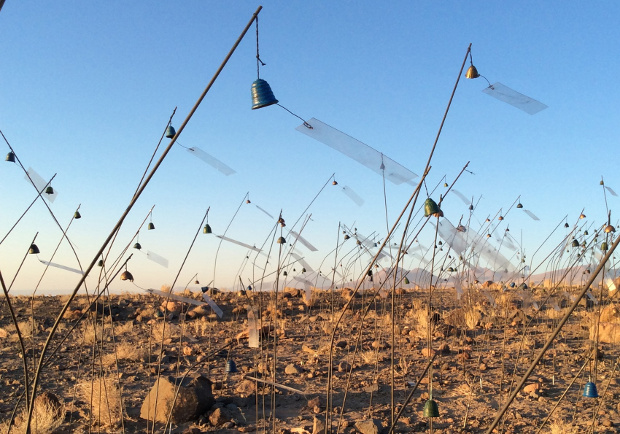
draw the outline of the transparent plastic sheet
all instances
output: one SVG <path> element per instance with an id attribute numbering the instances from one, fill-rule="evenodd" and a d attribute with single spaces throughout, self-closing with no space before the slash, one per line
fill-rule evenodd
<path id="1" fill-rule="evenodd" d="M 148 259 L 166 268 L 168 268 L 169 263 L 167 259 L 151 251 L 147 251 L 146 255 Z"/>
<path id="2" fill-rule="evenodd" d="M 451 189 L 451 192 L 461 199 L 461 200 L 465 205 L 469 206 L 471 203 L 464 195 L 464 194 L 459 191 L 455 189 Z"/>
<path id="3" fill-rule="evenodd" d="M 212 309 L 217 315 L 220 318 L 222 318 L 223 314 L 222 310 L 219 307 L 211 298 L 206 292 L 204 293 L 203 294 L 203 298 Z"/>
<path id="4" fill-rule="evenodd" d="M 348 186 L 343 186 L 342 188 L 342 192 L 347 196 L 355 203 L 359 206 L 361 206 L 364 204 L 364 200 L 355 192 Z"/>
<path id="5" fill-rule="evenodd" d="M 610 277 L 605 278 L 605 282 L 607 286 L 610 293 L 616 291 L 617 288 L 613 281 Z"/>
<path id="6" fill-rule="evenodd" d="M 292 234 L 294 238 L 311 251 L 317 251 L 319 250 L 315 247 L 298 233 L 296 231 L 290 230 L 290 234 Z"/>
<path id="7" fill-rule="evenodd" d="M 495 248 L 485 241 L 487 239 L 481 239 L 481 240 L 472 244 L 472 251 L 478 253 L 480 257 L 485 261 L 488 268 L 490 269 L 501 278 L 506 278 L 516 274 L 517 270 L 513 264 Z"/>
<path id="8" fill-rule="evenodd" d="M 463 291 L 460 279 L 456 279 L 454 283 L 455 283 L 455 287 L 456 295 L 457 300 L 460 300 L 463 294 Z"/>
<path id="9" fill-rule="evenodd" d="M 257 315 L 253 308 L 248 311 L 248 333 L 249 339 L 248 344 L 249 348 L 258 348 L 260 340 L 259 325 L 257 319 Z"/>
<path id="10" fill-rule="evenodd" d="M 305 259 L 304 259 L 299 255 L 293 252 L 291 252 L 290 255 L 300 264 L 308 271 L 311 272 L 315 271 L 312 268 Z"/>
<path id="11" fill-rule="evenodd" d="M 256 205 L 255 205 L 257 209 L 258 209 L 264 213 L 265 214 L 272 219 L 275 219 L 272 215 L 262 208 L 260 206 Z"/>
<path id="12" fill-rule="evenodd" d="M 41 196 L 47 199 L 52 203 L 54 202 L 59 192 L 54 188 L 54 193 L 48 194 L 44 192 L 48 185 L 48 181 L 45 181 L 33 168 L 28 168 L 27 173 L 25 176 L 26 181 L 30 184 L 30 180 L 31 178 L 38 192 L 41 193 Z"/>
<path id="13" fill-rule="evenodd" d="M 467 249 L 467 242 L 459 231 L 445 218 L 439 223 L 437 231 L 439 236 L 450 246 L 450 248 L 460 255 Z M 435 223 L 431 222 L 433 225 L 435 228 Z"/>
<path id="14" fill-rule="evenodd" d="M 165 298 L 169 298 L 178 301 L 198 306 L 205 304 L 203 302 L 187 297 L 180 296 L 175 294 L 154 289 L 145 289 L 147 292 L 158 295 Z"/>
<path id="15" fill-rule="evenodd" d="M 201 149 L 196 147 L 187 148 L 188 152 L 210 165 L 217 170 L 223 174 L 228 176 L 237 172 L 216 158 L 207 153 Z"/>
<path id="16" fill-rule="evenodd" d="M 297 276 L 293 278 L 293 279 L 303 284 L 305 293 L 306 300 L 310 301 L 311 299 L 311 291 L 312 283 L 308 280 Z"/>
<path id="17" fill-rule="evenodd" d="M 548 106 L 534 99 L 520 93 L 498 82 L 491 85 L 482 91 L 482 92 L 495 98 L 501 101 L 509 104 L 531 115 L 535 114 L 547 108 Z"/>
<path id="18" fill-rule="evenodd" d="M 530 217 L 534 220 L 537 221 L 541 220 L 535 215 L 535 214 L 530 211 L 526 209 L 522 210 Z"/>
<path id="19" fill-rule="evenodd" d="M 257 252 L 262 253 L 261 250 L 253 246 L 251 246 L 245 243 L 238 241 L 232 239 L 224 236 L 217 235 L 215 236 L 225 241 L 227 241 L 241 246 Z"/>
<path id="20" fill-rule="evenodd" d="M 612 195 L 616 197 L 619 196 L 616 193 L 611 187 L 605 186 L 605 189 Z"/>
<path id="21" fill-rule="evenodd" d="M 39 259 L 40 262 L 46 265 L 68 271 L 78 274 L 82 275 L 83 273 L 81 270 L 73 268 L 59 264 Z"/>
<path id="22" fill-rule="evenodd" d="M 303 124 L 297 127 L 296 130 L 342 153 L 348 157 L 356 161 L 397 185 L 404 183 L 415 185 L 412 181 L 417 175 L 375 149 L 352 137 L 312 117 L 308 122 L 312 127 L 312 129 L 307 127 Z"/>

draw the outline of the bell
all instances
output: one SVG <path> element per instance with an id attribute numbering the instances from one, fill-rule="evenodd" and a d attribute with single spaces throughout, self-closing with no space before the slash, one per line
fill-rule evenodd
<path id="1" fill-rule="evenodd" d="M 247 199 L 246 202 L 246 204 L 250 204 L 251 203 L 250 199 Z"/>
<path id="2" fill-rule="evenodd" d="M 428 400 L 427 400 L 424 406 L 423 412 L 423 416 L 431 418 L 432 417 L 439 417 L 438 407 L 437 403 L 434 400 L 430 399 Z"/>
<path id="3" fill-rule="evenodd" d="M 11 150 L 6 156 L 5 162 L 6 161 L 11 162 L 15 162 L 15 155 Z"/>
<path id="4" fill-rule="evenodd" d="M 565 223 L 564 227 L 567 228 L 569 228 L 569 224 L 567 223 Z"/>
<path id="5" fill-rule="evenodd" d="M 128 271 L 126 270 L 121 274 L 120 279 L 124 281 L 127 280 L 133 282 L 134 279 L 132 274 Z"/>
<path id="6" fill-rule="evenodd" d="M 410 284 L 410 282 L 408 278 L 406 276 L 404 279 L 404 283 L 406 284 Z"/>
<path id="7" fill-rule="evenodd" d="M 300 272 L 305 273 L 307 271 L 305 267 L 301 269 L 303 270 Z"/>
<path id="8" fill-rule="evenodd" d="M 288 275 L 287 271 L 283 271 L 283 276 L 287 277 L 286 276 Z"/>
<path id="9" fill-rule="evenodd" d="M 499 216 L 498 219 L 500 221 L 502 221 L 504 219 L 503 216 Z"/>
<path id="10" fill-rule="evenodd" d="M 579 245 L 579 243 L 575 238 L 572 242 L 572 247 L 578 247 Z"/>
<path id="11" fill-rule="evenodd" d="M 45 191 L 45 193 L 50 195 L 53 194 L 54 194 L 54 190 L 53 190 L 52 186 L 48 186 Z"/>
<path id="12" fill-rule="evenodd" d="M 584 397 L 593 398 L 597 398 L 599 397 L 596 386 L 594 382 L 588 381 L 585 385 L 584 389 L 583 394 Z"/>
<path id="13" fill-rule="evenodd" d="M 581 213 L 579 217 L 581 219 L 585 219 L 586 217 L 586 215 L 582 213 Z"/>
<path id="14" fill-rule="evenodd" d="M 424 216 L 426 217 L 430 217 L 430 216 L 440 212 L 438 205 L 431 198 L 427 198 L 424 204 Z"/>
<path id="15" fill-rule="evenodd" d="M 39 254 L 40 252 L 39 248 L 35 245 L 37 244 L 32 243 L 29 249 L 29 254 Z"/>
<path id="16" fill-rule="evenodd" d="M 141 246 L 139 242 L 136 242 L 133 247 L 134 248 L 140 250 L 141 248 Z"/>
<path id="17" fill-rule="evenodd" d="M 448 187 L 448 184 L 446 183 L 445 182 L 443 186 L 445 187 Z"/>
<path id="18" fill-rule="evenodd" d="M 248 285 L 247 290 L 248 291 L 252 291 L 253 289 L 254 288 L 250 285 Z"/>
<path id="19" fill-rule="evenodd" d="M 227 359 L 225 370 L 226 373 L 234 373 L 238 372 L 235 362 L 231 359 L 229 359 L 228 361 Z"/>
<path id="20" fill-rule="evenodd" d="M 604 251 L 608 250 L 608 246 L 606 242 L 603 242 L 601 245 L 601 250 Z"/>
<path id="21" fill-rule="evenodd" d="M 79 211 L 76 210 L 74 214 L 74 219 L 80 219 L 81 217 L 81 213 L 80 215 Z"/>
<path id="22" fill-rule="evenodd" d="M 611 233 L 615 232 L 615 229 L 613 225 L 607 225 L 604 230 L 606 234 L 607 233 Z"/>
<path id="23" fill-rule="evenodd" d="M 476 68 L 473 64 L 471 64 L 466 73 L 466 78 L 469 79 L 474 79 L 479 77 L 480 76 Z"/>
<path id="24" fill-rule="evenodd" d="M 344 240 L 346 240 L 350 239 L 350 237 L 347 233 L 344 237 Z"/>
<path id="25" fill-rule="evenodd" d="M 203 233 L 206 234 L 211 234 L 212 232 L 212 230 L 209 224 L 206 224 L 203 229 Z"/>
<path id="26" fill-rule="evenodd" d="M 147 229 L 150 230 L 154 230 L 155 228 L 154 224 L 151 221 L 148 225 Z"/>
<path id="27" fill-rule="evenodd" d="M 473 204 L 470 204 L 469 209 L 470 211 L 474 210 L 474 208 Z"/>
<path id="28" fill-rule="evenodd" d="M 587 235 L 585 236 L 589 235 L 589 233 L 586 229 L 586 231 L 584 231 L 584 235 Z"/>
<path id="29" fill-rule="evenodd" d="M 277 241 L 278 244 L 286 244 L 286 241 L 284 237 L 280 236 Z"/>
<path id="30" fill-rule="evenodd" d="M 269 85 L 264 79 L 258 79 L 252 83 L 251 91 L 252 99 L 252 110 L 257 109 L 272 105 L 278 103 L 278 101 L 275 97 Z"/>
<path id="31" fill-rule="evenodd" d="M 197 280 L 196 279 L 194 283 L 196 284 L 198 284 L 201 283 Z"/>
<path id="32" fill-rule="evenodd" d="M 97 266 L 102 267 L 104 264 L 103 260 L 100 259 L 97 264 Z"/>
<path id="33" fill-rule="evenodd" d="M 516 208 L 520 209 L 524 207 L 523 206 L 521 203 L 518 203 L 516 207 Z"/>
<path id="34" fill-rule="evenodd" d="M 167 129 L 166 127 L 165 136 L 167 138 L 173 138 L 176 134 L 175 128 L 170 125 L 168 125 Z"/>
<path id="35" fill-rule="evenodd" d="M 604 185 L 604 181 L 602 179 L 600 182 L 600 185 Z"/>

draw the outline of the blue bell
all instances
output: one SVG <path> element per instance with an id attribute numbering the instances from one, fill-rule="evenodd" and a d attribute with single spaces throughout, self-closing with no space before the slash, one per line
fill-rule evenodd
<path id="1" fill-rule="evenodd" d="M 584 397 L 593 398 L 597 398 L 599 397 L 595 383 L 591 381 L 590 381 L 585 384 L 583 395 Z"/>
<path id="2" fill-rule="evenodd" d="M 235 362 L 231 359 L 228 359 L 226 363 L 225 372 L 228 373 L 234 373 L 238 372 Z"/>
<path id="3" fill-rule="evenodd" d="M 264 107 L 278 103 L 278 101 L 275 97 L 269 85 L 264 79 L 258 79 L 252 83 L 251 93 L 252 97 L 252 109 L 256 109 Z"/>
<path id="4" fill-rule="evenodd" d="M 436 401 L 435 401 L 431 399 L 427 400 L 424 406 L 423 412 L 423 416 L 426 417 L 432 418 L 433 417 L 439 417 L 438 405 L 437 405 Z"/>
<path id="5" fill-rule="evenodd" d="M 5 162 L 6 161 L 11 162 L 15 162 L 15 155 L 11 150 L 6 156 Z"/>
<path id="6" fill-rule="evenodd" d="M 176 134 L 175 128 L 170 125 L 166 128 L 165 135 L 165 137 L 168 138 L 173 138 Z"/>

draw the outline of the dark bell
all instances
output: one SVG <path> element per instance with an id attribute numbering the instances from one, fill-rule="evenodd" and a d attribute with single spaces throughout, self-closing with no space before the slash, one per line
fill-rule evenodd
<path id="1" fill-rule="evenodd" d="M 348 240 L 350 237 L 348 234 L 344 236 L 344 240 Z"/>
<path id="2" fill-rule="evenodd" d="M 567 228 L 569 228 L 569 224 L 567 223 L 565 223 L 564 227 Z"/>
<path id="3" fill-rule="evenodd" d="M 102 267 L 104 264 L 103 260 L 99 260 L 97 264 L 99 267 Z"/>
<path id="4" fill-rule="evenodd" d="M 584 397 L 593 398 L 598 398 L 598 394 L 596 386 L 594 382 L 588 381 L 585 385 L 584 389 L 583 394 Z"/>
<path id="5" fill-rule="evenodd" d="M 479 77 L 480 76 L 475 66 L 472 64 L 468 69 L 466 73 L 466 78 L 469 79 L 474 79 Z"/>
<path id="6" fill-rule="evenodd" d="M 572 247 L 579 247 L 579 243 L 575 238 L 572 242 Z"/>
<path id="7" fill-rule="evenodd" d="M 283 276 L 287 277 L 286 276 L 288 275 L 287 272 L 288 271 L 283 271 Z"/>
<path id="8" fill-rule="evenodd" d="M 151 221 L 148 225 L 148 230 L 154 230 L 155 228 L 155 226 Z"/>
<path id="9" fill-rule="evenodd" d="M 39 254 L 40 252 L 39 248 L 35 245 L 37 244 L 32 243 L 29 249 L 29 254 Z"/>
<path id="10" fill-rule="evenodd" d="M 424 406 L 423 412 L 423 416 L 426 417 L 432 418 L 433 417 L 439 417 L 438 405 L 437 404 L 434 400 L 430 399 L 428 400 L 427 400 Z"/>
<path id="11" fill-rule="evenodd" d="M 247 199 L 246 202 L 246 204 L 250 204 L 251 203 L 250 199 Z"/>
<path id="12" fill-rule="evenodd" d="M 176 134 L 175 128 L 170 125 L 166 128 L 165 135 L 165 137 L 168 138 L 173 138 Z"/>
<path id="13" fill-rule="evenodd" d="M 404 279 L 404 283 L 406 284 L 410 284 L 410 282 L 408 278 L 406 276 Z"/>
<path id="14" fill-rule="evenodd" d="M 252 110 L 257 109 L 272 105 L 278 103 L 278 101 L 275 97 L 269 85 L 264 79 L 258 79 L 252 83 L 251 91 L 252 99 Z"/>
<path id="15" fill-rule="evenodd" d="M 139 242 L 136 242 L 133 247 L 134 248 L 140 250 L 142 248 Z"/>
<path id="16" fill-rule="evenodd" d="M 424 207 L 424 216 L 426 217 L 430 217 L 430 216 L 440 212 L 438 205 L 436 203 L 433 199 L 429 198 L 425 200 Z"/>
<path id="17" fill-rule="evenodd" d="M 518 203 L 516 207 L 516 208 L 520 209 L 524 207 L 523 206 L 521 203 Z"/>
<path id="18" fill-rule="evenodd" d="M 209 224 L 206 224 L 203 229 L 203 233 L 206 234 L 211 234 L 212 232 L 212 230 Z"/>
<path id="19" fill-rule="evenodd" d="M 604 251 L 608 250 L 608 246 L 606 242 L 603 242 L 601 245 L 601 250 Z"/>
<path id="20" fill-rule="evenodd" d="M 306 267 L 302 268 L 302 273 L 305 273 L 307 270 L 304 268 Z"/>
<path id="21" fill-rule="evenodd" d="M 53 190 L 52 186 L 48 186 L 45 191 L 45 193 L 50 195 L 53 194 L 54 194 L 54 190 Z"/>
<path id="22" fill-rule="evenodd" d="M 127 280 L 133 282 L 134 279 L 132 274 L 128 271 L 126 270 L 121 274 L 120 279 L 124 281 Z"/>
<path id="23" fill-rule="evenodd" d="M 250 284 L 247 288 L 247 291 L 252 291 L 253 289 L 251 285 Z"/>
<path id="24" fill-rule="evenodd" d="M 204 293 L 206 293 L 209 289 L 209 287 L 207 286 L 203 286 L 205 287 L 201 287 L 201 291 Z"/>
<path id="25" fill-rule="evenodd" d="M 197 280 L 196 279 L 194 283 L 196 284 L 198 284 L 201 283 Z"/>
<path id="26" fill-rule="evenodd" d="M 15 162 L 15 154 L 11 151 L 6 155 L 6 159 L 5 160 L 9 162 Z"/>
<path id="27" fill-rule="evenodd" d="M 74 219 L 80 219 L 81 217 L 81 213 L 80 215 L 79 211 L 75 211 L 74 215 Z"/>
<path id="28" fill-rule="evenodd" d="M 232 359 L 228 359 L 226 363 L 226 367 L 225 369 L 226 373 L 234 373 L 238 372 L 235 362 Z"/>
<path id="29" fill-rule="evenodd" d="M 286 244 L 286 241 L 284 237 L 280 236 L 277 241 L 278 244 Z"/>
<path id="30" fill-rule="evenodd" d="M 335 185 L 333 186 L 338 185 L 338 183 L 335 179 L 332 183 L 332 185 Z"/>

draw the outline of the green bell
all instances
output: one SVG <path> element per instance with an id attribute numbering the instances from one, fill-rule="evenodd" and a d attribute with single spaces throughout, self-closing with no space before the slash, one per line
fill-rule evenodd
<path id="1" fill-rule="evenodd" d="M 173 138 L 176 134 L 175 128 L 170 125 L 166 128 L 165 135 L 165 137 L 168 138 Z"/>
<path id="2" fill-rule="evenodd" d="M 80 215 L 79 211 L 76 210 L 74 214 L 74 219 L 80 219 L 81 217 L 81 213 Z"/>
<path id="3" fill-rule="evenodd" d="M 410 284 L 410 282 L 408 278 L 406 276 L 404 279 L 404 283 L 406 284 Z"/>
<path id="4" fill-rule="evenodd" d="M 208 223 L 204 226 L 203 231 L 203 233 L 206 234 L 211 234 L 212 232 L 212 230 L 209 224 Z"/>
<path id="5" fill-rule="evenodd" d="M 432 417 L 439 417 L 438 407 L 437 403 L 434 400 L 430 399 L 428 400 L 427 400 L 424 406 L 423 412 L 423 416 L 431 418 Z"/>
<path id="6" fill-rule="evenodd" d="M 278 102 L 273 93 L 269 85 L 264 79 L 258 79 L 252 83 L 251 91 L 252 101 L 252 110 L 268 106 L 273 104 L 277 104 Z"/>
<path id="7" fill-rule="evenodd" d="M 54 190 L 53 190 L 52 186 L 48 186 L 45 191 L 45 193 L 50 195 L 53 194 L 54 194 Z"/>
<path id="8" fill-rule="evenodd" d="M 427 198 L 424 204 L 424 215 L 425 217 L 429 217 L 440 212 L 440 210 L 438 206 L 435 201 L 430 198 Z"/>
<path id="9" fill-rule="evenodd" d="M 603 242 L 601 245 L 601 250 L 604 251 L 608 250 L 608 247 L 607 242 Z"/>

